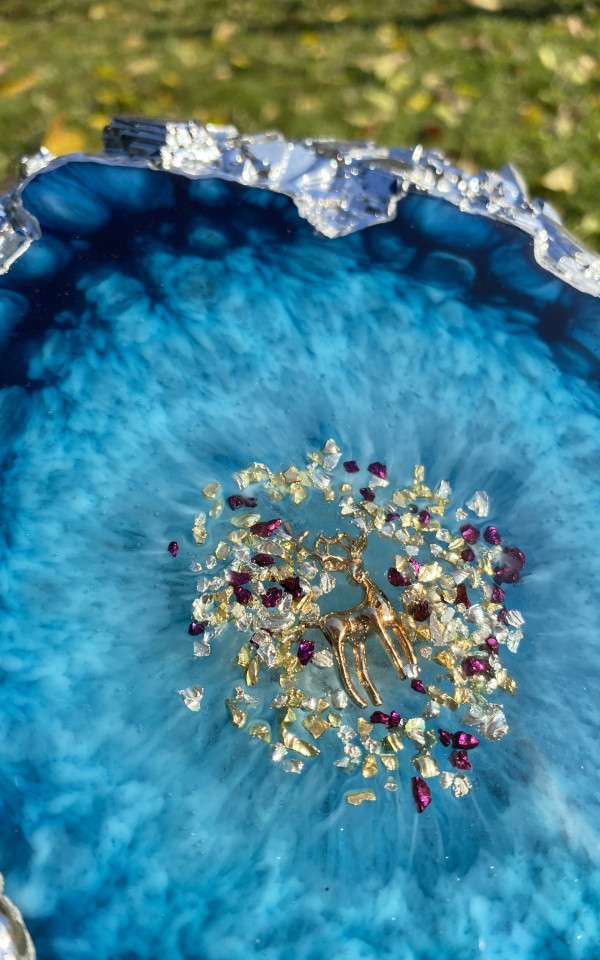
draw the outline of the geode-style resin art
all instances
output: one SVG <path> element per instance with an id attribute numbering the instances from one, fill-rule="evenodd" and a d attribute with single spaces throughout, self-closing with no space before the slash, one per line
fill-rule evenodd
<path id="1" fill-rule="evenodd" d="M 283 960 L 457 960 L 595 960 L 598 954 L 599 825 L 595 756 L 599 717 L 596 636 L 600 608 L 595 559 L 600 531 L 599 455 L 600 261 L 566 233 L 553 210 L 528 197 L 514 170 L 467 176 L 438 154 L 330 141 L 289 142 L 276 133 L 244 137 L 233 129 L 120 117 L 108 125 L 101 154 L 54 158 L 44 150 L 25 162 L 22 179 L 0 202 L 0 282 L 3 598 L 0 653 L 3 747 L 0 758 L 0 957 L 57 960 L 116 957 L 126 960 Z"/>

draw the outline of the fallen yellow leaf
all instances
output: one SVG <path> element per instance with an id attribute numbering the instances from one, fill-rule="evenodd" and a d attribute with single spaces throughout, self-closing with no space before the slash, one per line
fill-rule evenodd
<path id="1" fill-rule="evenodd" d="M 65 124 L 64 118 L 60 115 L 53 118 L 49 126 L 43 139 L 43 144 L 50 152 L 56 156 L 72 153 L 80 151 L 84 148 L 84 137 L 80 132 L 68 128 Z"/>

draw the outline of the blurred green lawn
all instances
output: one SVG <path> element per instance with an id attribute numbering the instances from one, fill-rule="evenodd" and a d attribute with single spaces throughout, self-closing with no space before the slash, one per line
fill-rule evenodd
<path id="1" fill-rule="evenodd" d="M 374 139 L 383 144 L 422 145 L 439 149 L 467 169 L 498 168 L 508 160 L 523 172 L 533 194 L 548 197 L 563 216 L 568 226 L 590 245 L 600 248 L 600 165 L 596 160 L 600 146 L 600 69 L 599 65 L 600 3 L 573 0 L 417 0 L 168 0 L 0 0 L 0 181 L 13 176 L 19 156 L 45 143 L 54 153 L 99 149 L 101 130 L 111 113 L 145 114 L 234 124 L 247 133 L 275 127 L 291 137 L 324 136 Z"/>

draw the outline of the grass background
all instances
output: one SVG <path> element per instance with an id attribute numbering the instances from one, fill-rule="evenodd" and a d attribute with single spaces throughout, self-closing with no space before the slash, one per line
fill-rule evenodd
<path id="1" fill-rule="evenodd" d="M 533 194 L 548 197 L 569 226 L 588 245 L 600 250 L 600 68 L 599 63 L 600 3 L 575 0 L 313 0 L 114 0 L 0 0 L 0 182 L 14 176 L 19 156 L 44 144 L 55 153 L 99 149 L 101 130 L 112 113 L 145 114 L 234 124 L 247 133 L 275 127 L 291 137 L 324 136 L 374 139 L 383 144 L 414 145 L 440 149 L 465 169 L 496 168 L 509 160 L 523 173 Z"/>

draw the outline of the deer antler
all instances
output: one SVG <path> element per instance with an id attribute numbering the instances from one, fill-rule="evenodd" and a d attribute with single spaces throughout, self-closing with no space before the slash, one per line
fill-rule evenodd
<path id="1" fill-rule="evenodd" d="M 333 537 L 327 537 L 322 534 L 315 539 L 313 547 L 313 555 L 318 558 L 323 568 L 328 571 L 341 571 L 347 569 L 349 563 L 359 561 L 366 547 L 366 535 L 363 531 L 358 537 L 353 538 L 346 532 L 339 532 Z M 338 546 L 347 554 L 347 559 L 331 552 L 331 547 Z"/>

